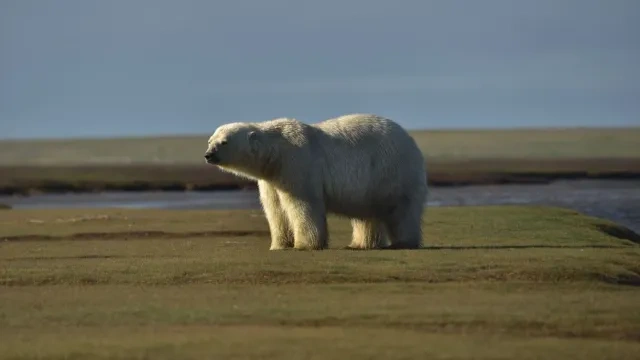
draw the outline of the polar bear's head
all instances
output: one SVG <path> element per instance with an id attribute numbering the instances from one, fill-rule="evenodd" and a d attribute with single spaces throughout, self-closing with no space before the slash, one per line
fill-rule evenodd
<path id="1" fill-rule="evenodd" d="M 261 170 L 267 162 L 263 140 L 265 133 L 255 124 L 238 122 L 226 124 L 218 127 L 208 140 L 208 147 L 204 156 L 207 163 L 215 165 L 224 170 L 241 176 L 254 178 L 261 177 Z"/>

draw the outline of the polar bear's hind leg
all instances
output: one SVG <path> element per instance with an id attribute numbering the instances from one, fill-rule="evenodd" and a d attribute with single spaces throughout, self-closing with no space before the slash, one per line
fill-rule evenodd
<path id="1" fill-rule="evenodd" d="M 353 231 L 351 244 L 346 247 L 349 249 L 378 249 L 386 246 L 386 235 L 384 227 L 384 224 L 374 219 L 357 219 L 355 218 L 351 220 Z"/>

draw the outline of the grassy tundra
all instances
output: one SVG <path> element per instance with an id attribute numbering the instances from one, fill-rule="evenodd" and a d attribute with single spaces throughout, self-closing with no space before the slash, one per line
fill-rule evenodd
<path id="1" fill-rule="evenodd" d="M 203 163 L 203 155 L 209 133 L 199 136 L 117 139 L 0 141 L 0 193 L 10 194 L 37 191 L 161 190 L 210 189 L 235 188 L 251 185 Z M 546 181 L 558 178 L 611 177 L 640 177 L 640 128 L 624 129 L 558 129 L 536 130 L 438 131 L 413 131 L 412 134 L 429 160 L 429 179 L 432 185 L 444 185 Z"/>
<path id="2" fill-rule="evenodd" d="M 354 359 L 499 358 L 536 359 L 636 359 L 640 351 L 640 240 L 637 235 L 608 221 L 587 217 L 570 210 L 541 207 L 496 207 L 429 208 L 425 225 L 427 249 L 411 251 L 352 251 L 339 249 L 348 243 L 351 229 L 346 219 L 330 218 L 331 249 L 319 252 L 290 251 L 270 252 L 267 223 L 260 211 L 189 211 L 97 209 L 87 210 L 10 210 L 0 214 L 0 358 L 27 359 L 123 358 L 162 359 L 240 358 L 245 359 L 316 359 L 337 358 Z"/>

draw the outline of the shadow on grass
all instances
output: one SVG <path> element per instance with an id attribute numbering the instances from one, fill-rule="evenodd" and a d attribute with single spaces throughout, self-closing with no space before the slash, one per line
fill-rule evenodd
<path id="1" fill-rule="evenodd" d="M 600 224 L 595 227 L 602 232 L 613 237 L 623 240 L 627 240 L 640 245 L 640 235 L 629 229 L 625 227 L 617 225 Z"/>
<path id="2" fill-rule="evenodd" d="M 522 244 L 518 245 L 479 245 L 457 246 L 454 245 L 450 246 L 445 245 L 439 246 L 427 246 L 416 249 L 406 249 L 389 247 L 380 249 L 372 249 L 380 251 L 399 250 L 410 251 L 423 250 L 431 251 L 444 250 L 488 250 L 533 249 L 588 249 L 586 248 L 595 249 L 614 249 L 633 248 L 636 246 L 620 245 L 600 245 L 596 244 L 586 245 L 560 245 L 538 244 Z M 358 249 L 346 247 L 343 250 L 354 251 L 373 251 L 370 249 Z"/>
<path id="3" fill-rule="evenodd" d="M 170 256 L 148 255 L 129 255 L 125 256 L 119 255 L 80 255 L 76 256 L 41 256 L 19 257 L 4 258 L 2 261 L 31 261 L 36 260 L 40 261 L 45 260 L 92 260 L 115 259 L 148 259 L 171 258 L 175 258 L 180 256 Z"/>
<path id="4" fill-rule="evenodd" d="M 445 245 L 425 246 L 421 248 L 413 249 L 394 248 L 390 247 L 378 249 L 365 249 L 346 247 L 335 249 L 329 249 L 332 250 L 363 251 L 378 251 L 401 250 L 407 251 L 428 250 L 426 251 L 435 250 L 494 250 L 527 249 L 617 249 L 636 248 L 635 246 L 623 245 L 600 245 L 596 244 L 584 245 L 561 245 L 539 244 L 521 244 L 517 245 L 470 245 L 460 246 L 450 245 L 452 246 Z M 299 250 L 291 248 L 293 249 L 283 249 L 281 250 L 304 251 L 308 250 Z"/>
<path id="5" fill-rule="evenodd" d="M 422 250 L 485 250 L 516 249 L 537 249 L 535 248 L 544 249 L 581 249 L 590 248 L 594 249 L 598 248 L 607 249 L 614 249 L 627 248 L 630 246 L 610 245 L 599 245 L 595 244 L 591 245 L 558 245 L 536 244 L 522 244 L 520 245 L 482 245 L 460 246 L 429 246 L 419 249 Z"/>
<path id="6" fill-rule="evenodd" d="M 98 233 L 80 233 L 56 236 L 32 234 L 0 237 L 0 241 L 9 242 L 54 241 L 68 241 L 117 240 L 122 241 L 152 239 L 178 239 L 202 237 L 243 237 L 250 236 L 269 237 L 269 231 L 210 231 L 175 233 L 159 231 L 120 232 Z M 379 249 L 356 249 L 348 247 L 332 248 L 325 250 L 374 251 L 403 250 L 407 251 L 422 250 L 498 250 L 521 249 L 584 249 L 588 248 L 615 249 L 634 247 L 629 245 L 580 244 L 572 245 L 532 244 L 515 244 L 489 245 L 429 245 L 416 249 L 394 248 L 390 247 Z M 598 225 L 599 229 L 607 234 L 623 240 L 628 240 L 636 244 L 640 244 L 640 236 L 632 231 L 623 227 L 604 225 Z M 281 250 L 305 251 L 291 248 Z"/>
<path id="7" fill-rule="evenodd" d="M 59 236 L 32 234 L 0 237 L 0 241 L 13 242 L 41 241 L 72 240 L 123 240 L 146 239 L 177 239 L 203 237 L 234 237 L 257 236 L 269 236 L 269 230 L 261 231 L 236 231 L 231 230 L 227 231 L 212 231 L 190 232 L 182 232 L 178 233 L 159 231 L 140 231 L 118 232 L 79 233 Z"/>

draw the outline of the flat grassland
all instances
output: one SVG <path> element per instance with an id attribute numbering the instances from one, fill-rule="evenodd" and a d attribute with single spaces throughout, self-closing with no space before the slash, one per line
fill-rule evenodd
<path id="1" fill-rule="evenodd" d="M 331 249 L 324 251 L 269 251 L 267 223 L 260 211 L 186 211 L 97 209 L 85 210 L 5 210 L 0 215 L 0 359 L 83 359 L 87 358 L 180 359 L 222 358 L 227 359 L 470 359 L 637 359 L 640 349 L 640 239 L 637 234 L 607 221 L 581 215 L 575 211 L 545 207 L 495 206 L 428 209 L 425 225 L 426 250 L 353 251 L 340 249 L 349 242 L 351 230 L 346 219 L 330 218 Z"/>
<path id="2" fill-rule="evenodd" d="M 9 194 L 37 191 L 52 192 L 71 192 L 113 190 L 206 190 L 242 188 L 253 184 L 220 172 L 215 167 L 204 164 L 203 158 L 208 134 L 197 136 L 142 138 L 57 140 L 0 141 L 0 193 Z M 562 178 L 619 178 L 640 177 L 640 128 L 621 129 L 558 129 L 522 130 L 411 131 L 429 163 L 429 180 L 432 185 L 451 185 L 541 182 Z"/>

